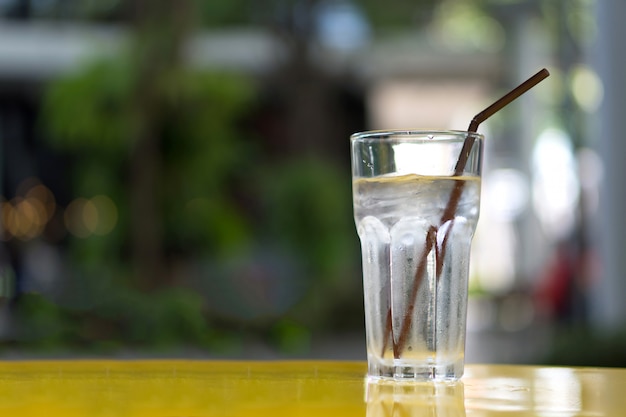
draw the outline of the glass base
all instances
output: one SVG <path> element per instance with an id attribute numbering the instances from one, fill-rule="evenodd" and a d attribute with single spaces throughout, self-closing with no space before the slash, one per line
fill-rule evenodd
<path id="1" fill-rule="evenodd" d="M 464 370 L 464 365 L 463 361 L 459 361 L 451 363 L 435 364 L 420 363 L 420 364 L 404 362 L 400 360 L 396 360 L 393 364 L 387 364 L 373 360 L 368 360 L 368 377 L 372 379 L 388 379 L 408 381 L 454 381 L 458 380 L 462 377 Z"/>

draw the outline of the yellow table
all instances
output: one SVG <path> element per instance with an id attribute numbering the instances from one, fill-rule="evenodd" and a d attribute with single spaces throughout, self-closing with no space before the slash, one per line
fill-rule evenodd
<path id="1" fill-rule="evenodd" d="M 370 417 L 457 416 L 626 416 L 626 369 L 567 368 L 491 365 L 468 365 L 461 384 L 407 384 L 367 383 L 364 377 L 367 365 L 361 362 L 284 361 L 273 362 L 168 361 L 46 361 L 0 362 L 0 416 L 165 416 L 170 417 L 213 416 L 365 416 Z"/>

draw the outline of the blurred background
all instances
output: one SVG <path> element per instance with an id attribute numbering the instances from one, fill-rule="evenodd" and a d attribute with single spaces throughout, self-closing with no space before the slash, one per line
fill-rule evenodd
<path id="1" fill-rule="evenodd" d="M 467 349 L 468 362 L 626 366 L 626 221 L 626 190 L 624 186 L 626 145 L 620 127 L 626 106 L 626 54 L 624 50 L 626 3 L 615 0 L 386 0 L 176 0 L 0 0 L 0 357 L 148 357 L 365 359 L 365 349 L 359 242 L 353 224 L 348 136 L 355 131 L 379 128 L 466 129 L 473 115 L 541 68 L 546 66 L 553 75 L 479 128 L 487 136 L 481 219 L 473 245 Z"/>

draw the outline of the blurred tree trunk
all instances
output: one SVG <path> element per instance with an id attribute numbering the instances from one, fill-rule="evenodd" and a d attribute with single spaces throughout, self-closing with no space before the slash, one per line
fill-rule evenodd
<path id="1" fill-rule="evenodd" d="M 282 115 L 286 136 L 282 145 L 287 154 L 302 155 L 320 153 L 328 142 L 335 139 L 332 134 L 332 125 L 335 115 L 332 111 L 333 87 L 330 77 L 322 70 L 311 63 L 311 47 L 314 41 L 315 33 L 314 11 L 320 0 L 299 0 L 293 3 L 287 2 L 283 3 L 287 10 L 282 13 L 286 18 L 273 28 L 288 50 L 289 58 L 275 75 L 273 82 L 274 88 L 284 101 L 284 114 Z"/>
<path id="2" fill-rule="evenodd" d="M 166 99 L 164 90 L 168 79 L 184 65 L 183 58 L 184 47 L 192 29 L 193 0 L 134 0 L 133 18 L 135 34 L 133 48 L 135 76 L 133 90 L 133 106 L 137 125 L 130 160 L 130 188 L 131 248 L 135 284 L 139 289 L 148 290 L 162 287 L 170 281 L 165 260 L 163 232 L 162 198 L 159 194 L 160 176 L 163 156 L 161 150 L 161 135 L 164 124 Z"/>

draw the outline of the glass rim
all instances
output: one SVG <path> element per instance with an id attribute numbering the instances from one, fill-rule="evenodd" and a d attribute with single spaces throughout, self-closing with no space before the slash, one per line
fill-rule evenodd
<path id="1" fill-rule="evenodd" d="M 454 141 L 459 140 L 465 140 L 466 137 L 471 136 L 477 139 L 484 139 L 484 135 L 479 133 L 460 130 L 440 130 L 418 129 L 383 129 L 379 130 L 371 130 L 358 132 L 354 133 L 350 136 L 350 140 L 353 141 L 364 139 L 377 140 L 388 140 L 394 138 L 403 138 L 407 139 L 411 138 L 422 139 L 430 135 L 435 136 L 442 136 L 439 138 L 430 138 L 433 140 L 450 140 Z"/>

